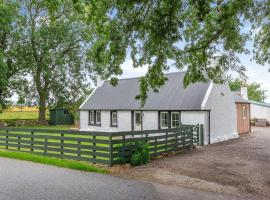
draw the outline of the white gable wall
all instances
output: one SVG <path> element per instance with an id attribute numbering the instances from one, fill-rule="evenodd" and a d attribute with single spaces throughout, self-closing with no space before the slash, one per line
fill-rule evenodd
<path id="1" fill-rule="evenodd" d="M 270 107 L 268 107 L 264 106 L 251 103 L 250 105 L 251 107 L 251 119 L 257 118 L 258 119 L 265 119 L 269 121 L 270 123 Z"/>
<path id="2" fill-rule="evenodd" d="M 207 101 L 205 105 L 206 106 L 201 109 L 209 109 L 211 110 L 210 117 L 210 125 L 211 143 L 228 140 L 229 139 L 236 138 L 238 137 L 237 128 L 237 120 L 236 107 L 234 99 L 233 94 L 230 90 L 228 85 L 220 85 L 214 84 L 210 94 Z"/>

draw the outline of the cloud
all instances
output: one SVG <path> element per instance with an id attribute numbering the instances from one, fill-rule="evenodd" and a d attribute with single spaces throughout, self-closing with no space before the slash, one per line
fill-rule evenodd
<path id="1" fill-rule="evenodd" d="M 127 60 L 121 65 L 121 67 L 123 71 L 123 74 L 118 78 L 128 78 L 144 76 L 146 74 L 148 70 L 148 66 L 144 65 L 146 66 L 135 68 L 133 67 L 133 63 L 131 59 Z"/>

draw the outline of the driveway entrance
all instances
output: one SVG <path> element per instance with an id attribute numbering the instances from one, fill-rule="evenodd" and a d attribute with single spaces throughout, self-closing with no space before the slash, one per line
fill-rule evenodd
<path id="1" fill-rule="evenodd" d="M 193 151 L 155 160 L 150 165 L 137 167 L 121 172 L 119 175 L 123 177 L 140 179 L 173 185 L 199 189 L 207 191 L 212 191 L 221 193 L 255 195 L 260 199 L 270 199 L 270 128 L 262 128 L 252 127 L 252 134 L 243 134 L 240 138 L 228 141 L 201 147 Z"/>

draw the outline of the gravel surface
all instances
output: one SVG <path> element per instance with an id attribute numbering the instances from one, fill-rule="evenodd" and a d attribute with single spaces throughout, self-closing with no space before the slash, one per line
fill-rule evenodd
<path id="1" fill-rule="evenodd" d="M 270 128 L 264 128 L 252 127 L 252 134 L 246 134 L 237 139 L 201 147 L 195 150 L 164 158 L 155 160 L 148 165 L 133 168 L 121 171 L 118 176 L 158 182 L 160 183 L 199 189 L 214 192 L 232 194 L 242 196 L 244 195 L 246 199 L 270 199 Z"/>

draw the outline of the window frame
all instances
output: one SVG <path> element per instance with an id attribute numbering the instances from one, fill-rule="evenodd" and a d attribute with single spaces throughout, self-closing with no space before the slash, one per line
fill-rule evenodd
<path id="1" fill-rule="evenodd" d="M 160 112 L 160 128 L 163 129 L 168 129 L 169 127 L 169 112 L 165 111 L 161 111 L 163 112 Z M 167 118 L 164 120 L 163 119 L 162 117 L 164 113 L 165 114 L 167 115 Z M 165 121 L 167 124 L 167 126 L 163 126 L 163 121 Z"/>
<path id="2" fill-rule="evenodd" d="M 89 125 L 94 126 L 101 126 L 101 110 L 89 110 L 89 117 L 88 115 L 89 119 Z M 97 122 L 97 114 L 95 113 L 99 112 L 100 114 L 100 122 Z"/>
<path id="3" fill-rule="evenodd" d="M 89 125 L 94 125 L 95 123 L 95 111 L 93 110 L 89 110 Z"/>
<path id="4" fill-rule="evenodd" d="M 118 112 L 116 111 L 111 111 L 110 115 L 111 119 L 111 127 L 118 127 Z M 114 123 L 113 117 L 115 113 L 116 119 Z"/>
<path id="5" fill-rule="evenodd" d="M 138 111 L 136 112 L 135 113 L 135 125 L 137 126 L 141 126 L 142 124 L 142 113 Z M 140 116 L 140 121 L 141 122 L 137 123 L 137 114 L 141 115 Z"/>
<path id="6" fill-rule="evenodd" d="M 98 110 L 96 111 L 95 112 L 95 124 L 97 125 L 101 125 L 101 112 L 102 111 Z M 99 113 L 99 122 L 98 119 L 98 114 L 96 113 Z"/>
<path id="7" fill-rule="evenodd" d="M 171 122 L 170 122 L 171 124 L 171 128 L 179 128 L 181 123 L 180 114 L 181 113 L 177 111 L 173 111 L 172 113 L 171 111 Z M 174 120 L 173 121 L 173 116 L 174 114 L 178 114 L 178 120 Z M 178 126 L 173 126 L 173 122 L 177 122 L 178 121 Z"/>

